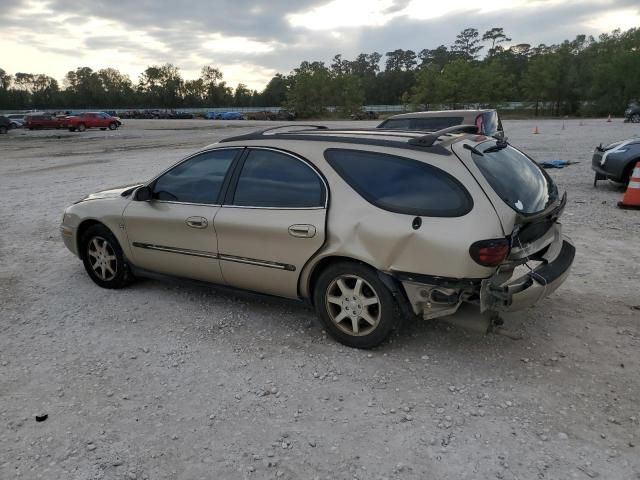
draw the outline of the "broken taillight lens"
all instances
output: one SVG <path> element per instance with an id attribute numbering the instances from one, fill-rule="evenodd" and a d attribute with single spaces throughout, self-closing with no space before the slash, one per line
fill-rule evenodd
<path id="1" fill-rule="evenodd" d="M 495 267 L 502 263 L 507 257 L 509 253 L 510 247 L 509 241 L 504 238 L 500 239 L 495 239 L 478 241 L 471 245 L 469 252 L 474 261 L 481 265 L 489 267 Z"/>

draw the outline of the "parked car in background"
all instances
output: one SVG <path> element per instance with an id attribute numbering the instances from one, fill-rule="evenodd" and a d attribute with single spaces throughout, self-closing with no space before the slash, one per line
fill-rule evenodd
<path id="1" fill-rule="evenodd" d="M 624 112 L 625 122 L 640 123 L 640 104 L 636 101 L 631 101 L 628 105 Z"/>
<path id="2" fill-rule="evenodd" d="M 90 128 L 95 128 L 115 130 L 122 124 L 119 118 L 110 116 L 104 112 L 85 112 L 75 115 L 66 117 L 65 124 L 69 131 L 84 131 Z"/>
<path id="3" fill-rule="evenodd" d="M 11 127 L 11 123 L 10 119 L 5 116 L 0 116 L 0 134 L 6 134 Z"/>
<path id="4" fill-rule="evenodd" d="M 25 115 L 25 119 L 24 128 L 28 128 L 29 130 L 40 129 L 57 129 L 64 128 L 66 124 L 66 117 L 58 116 L 48 113 L 30 113 Z"/>
<path id="5" fill-rule="evenodd" d="M 189 112 L 179 111 L 172 111 L 169 115 L 170 120 L 171 119 L 193 119 L 194 115 L 193 114 Z"/>
<path id="6" fill-rule="evenodd" d="M 19 128 L 23 128 L 25 123 L 24 114 L 10 114 L 5 116 L 10 120 L 11 126 L 12 129 Z"/>
<path id="7" fill-rule="evenodd" d="M 463 304 L 479 313 L 524 310 L 556 290 L 567 278 L 576 250 L 563 234 L 559 221 L 567 201 L 548 174 L 528 156 L 502 139 L 476 135 L 474 126 L 448 128 L 428 135 L 417 132 L 354 130 L 313 129 L 281 131 L 272 128 L 223 140 L 183 159 L 145 183 L 97 192 L 65 209 L 60 230 L 65 246 L 81 259 L 90 278 L 102 288 L 124 288 L 135 276 L 160 275 L 194 279 L 310 302 L 331 335 L 350 347 L 371 348 L 386 340 L 398 326 L 398 310 L 406 317 L 430 319 L 454 314 Z"/>
<path id="8" fill-rule="evenodd" d="M 228 111 L 230 112 L 208 112 L 207 117 L 208 119 L 221 120 L 243 120 L 243 115 L 238 112 Z"/>
<path id="9" fill-rule="evenodd" d="M 632 138 L 626 140 L 615 142 L 605 146 L 601 144 L 595 148 L 592 158 L 592 168 L 595 172 L 594 185 L 595 187 L 598 181 L 608 179 L 617 182 L 627 184 L 629 183 L 634 167 L 640 159 L 640 138 Z"/>
<path id="10" fill-rule="evenodd" d="M 277 115 L 270 111 L 257 111 L 253 112 L 246 112 L 245 116 L 247 120 L 260 120 L 258 121 L 275 120 Z"/>
<path id="11" fill-rule="evenodd" d="M 493 109 L 486 109 L 482 110 L 456 110 L 434 111 L 418 112 L 394 115 L 388 118 L 380 124 L 377 128 L 391 129 L 418 130 L 428 131 L 437 130 L 457 125 L 468 124 L 476 125 L 478 128 L 478 133 L 490 136 L 496 135 L 499 132 L 503 132 L 502 124 L 497 111 Z"/>
<path id="12" fill-rule="evenodd" d="M 275 115 L 274 121 L 275 120 L 277 120 L 292 121 L 296 119 L 296 113 L 288 110 L 280 109 Z"/>
<path id="13" fill-rule="evenodd" d="M 350 116 L 352 120 L 373 120 L 378 119 L 378 113 L 374 111 L 361 111 L 355 113 Z"/>

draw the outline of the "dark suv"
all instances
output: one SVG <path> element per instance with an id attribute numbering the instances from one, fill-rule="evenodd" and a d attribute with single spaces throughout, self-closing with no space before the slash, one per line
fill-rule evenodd
<path id="1" fill-rule="evenodd" d="M 0 134 L 4 134 L 8 132 L 8 131 L 11 127 L 11 121 L 5 116 L 0 116 Z"/>
<path id="2" fill-rule="evenodd" d="M 631 101 L 628 105 L 624 112 L 625 122 L 640 123 L 640 104 L 636 101 Z"/>

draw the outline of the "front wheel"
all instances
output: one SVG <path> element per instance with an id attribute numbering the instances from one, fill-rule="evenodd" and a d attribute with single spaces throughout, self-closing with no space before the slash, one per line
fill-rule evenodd
<path id="1" fill-rule="evenodd" d="M 332 265 L 322 272 L 317 280 L 314 292 L 314 302 L 317 314 L 331 335 L 340 342 L 350 347 L 368 349 L 376 346 L 388 339 L 398 324 L 395 308 L 395 301 L 390 291 L 379 278 L 375 270 L 360 263 L 346 262 Z"/>
<path id="2" fill-rule="evenodd" d="M 7 127 L 3 126 L 0 126 L 0 134 L 6 134 L 8 131 Z"/>
<path id="3" fill-rule="evenodd" d="M 86 230 L 80 241 L 81 254 L 84 266 L 91 279 L 102 288 L 117 289 L 122 288 L 128 285 L 132 281 L 132 276 L 129 269 L 118 241 L 108 228 L 102 225 L 93 225 Z"/>
<path id="4" fill-rule="evenodd" d="M 86 129 L 86 125 L 82 123 L 77 126 L 77 130 L 80 132 L 84 132 Z"/>
<path id="5" fill-rule="evenodd" d="M 116 130 L 118 127 L 117 123 L 113 122 L 111 123 L 110 123 L 108 128 L 111 130 Z"/>
<path id="6" fill-rule="evenodd" d="M 636 113 L 631 116 L 631 122 L 634 123 L 640 123 L 640 113 Z"/>

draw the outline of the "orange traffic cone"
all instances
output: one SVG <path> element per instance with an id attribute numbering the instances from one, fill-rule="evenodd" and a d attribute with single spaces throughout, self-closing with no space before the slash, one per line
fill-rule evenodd
<path id="1" fill-rule="evenodd" d="M 607 120 L 608 124 L 609 123 L 613 120 L 611 120 L 611 116 L 609 113 Z"/>
<path id="2" fill-rule="evenodd" d="M 626 191 L 622 201 L 618 203 L 618 207 L 625 209 L 640 209 L 640 161 L 638 161 L 634 168 Z"/>
<path id="3" fill-rule="evenodd" d="M 539 130 L 537 124 L 534 129 L 533 134 L 539 134 Z"/>

